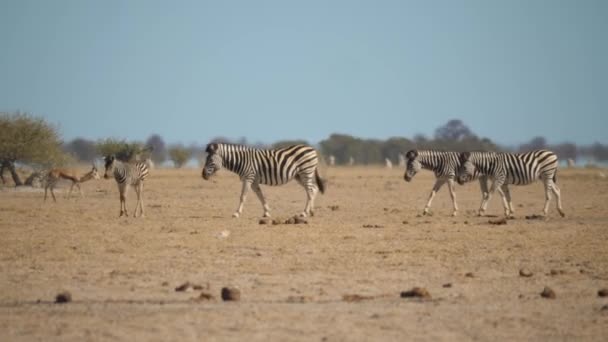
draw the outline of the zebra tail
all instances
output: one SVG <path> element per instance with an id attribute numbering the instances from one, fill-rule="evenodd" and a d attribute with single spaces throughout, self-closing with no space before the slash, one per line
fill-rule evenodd
<path id="1" fill-rule="evenodd" d="M 325 191 L 325 182 L 319 175 L 318 169 L 316 169 L 315 172 L 315 179 L 320 192 L 323 194 Z"/>

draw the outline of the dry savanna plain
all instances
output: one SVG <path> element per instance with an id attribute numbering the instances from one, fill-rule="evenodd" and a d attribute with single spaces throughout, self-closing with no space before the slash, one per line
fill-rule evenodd
<path id="1" fill-rule="evenodd" d="M 56 191 L 58 202 L 44 201 L 42 189 L 0 187 L 0 341 L 86 341 L 93 340 L 142 341 L 262 341 L 425 340 L 608 341 L 608 299 L 597 292 L 608 287 L 608 180 L 604 169 L 561 169 L 558 174 L 566 217 L 558 216 L 553 202 L 547 219 L 526 219 L 541 212 L 544 196 L 541 183 L 512 189 L 516 217 L 499 226 L 488 222 L 501 217 L 476 217 L 480 196 L 478 182 L 456 187 L 460 214 L 453 218 L 447 188 L 441 189 L 434 201 L 431 216 L 420 216 L 434 180 L 433 174 L 421 171 L 411 183 L 403 181 L 403 170 L 375 167 L 323 168 L 328 191 L 317 198 L 317 210 L 306 224 L 259 224 L 262 208 L 254 193 L 249 194 L 241 219 L 232 218 L 241 188 L 237 176 L 221 170 L 211 181 L 203 181 L 200 169 L 155 169 L 145 182 L 145 218 L 119 217 L 119 199 L 115 180 L 95 180 L 83 183 L 84 197 L 65 198 L 68 183 Z M 280 187 L 262 187 L 275 218 L 286 219 L 304 209 L 305 193 L 296 182 Z M 222 287 L 239 288 L 239 301 L 222 301 Z M 402 298 L 401 293 L 416 287 L 425 289 L 429 296 Z M 500 199 L 493 197 L 487 214 L 502 215 Z M 72 301 L 56 304 L 56 296 L 67 290 Z M 135 191 L 129 192 L 128 202 L 130 214 L 135 208 Z M 554 299 L 540 296 L 545 286 L 553 290 Z"/>

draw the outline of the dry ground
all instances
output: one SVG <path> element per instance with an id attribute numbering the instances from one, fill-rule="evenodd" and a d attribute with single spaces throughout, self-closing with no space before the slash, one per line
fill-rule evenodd
<path id="1" fill-rule="evenodd" d="M 608 298 L 599 298 L 597 290 L 608 287 L 608 180 L 600 176 L 601 170 L 560 170 L 559 177 L 567 218 L 561 219 L 552 205 L 549 220 L 527 220 L 523 216 L 539 213 L 543 203 L 542 185 L 513 188 L 517 218 L 497 227 L 474 215 L 480 199 L 477 183 L 456 188 L 461 214 L 452 219 L 448 191 L 443 188 L 434 201 L 433 216 L 419 216 L 434 179 L 429 172 L 420 173 L 412 183 L 404 183 L 402 169 L 360 168 L 329 168 L 325 173 L 329 181 L 327 193 L 318 198 L 316 215 L 305 225 L 258 225 L 262 209 L 255 195 L 249 195 L 242 218 L 230 218 L 237 204 L 240 186 L 236 177 L 223 171 L 212 181 L 202 181 L 199 169 L 155 170 L 145 185 L 146 218 L 119 218 L 119 200 L 114 180 L 91 181 L 84 184 L 85 198 L 65 199 L 65 192 L 59 194 L 57 203 L 43 203 L 41 191 L 0 188 L 0 341 L 155 340 L 159 341 L 208 340 L 298 340 L 321 341 L 358 340 L 608 340 Z M 302 210 L 305 194 L 296 183 L 281 187 L 263 187 L 275 217 L 285 218 Z M 433 298 L 427 300 L 400 298 L 400 292 L 416 286 L 427 288 Z M 222 286 L 235 286 L 241 289 L 241 302 L 224 302 L 219 298 Z M 64 289 L 72 293 L 72 303 L 54 304 L 55 295 Z M 175 287 L 187 281 L 203 286 L 202 290 L 175 292 Z M 543 299 L 539 294 L 546 285 L 555 291 L 556 299 Z M 488 214 L 501 214 L 499 198 L 493 198 Z M 213 300 L 196 300 L 201 291 L 215 296 Z M 135 193 L 129 193 L 129 211 L 135 209 Z M 526 278 L 518 274 L 525 267 L 534 274 Z M 344 295 L 359 295 L 361 300 L 345 300 Z"/>

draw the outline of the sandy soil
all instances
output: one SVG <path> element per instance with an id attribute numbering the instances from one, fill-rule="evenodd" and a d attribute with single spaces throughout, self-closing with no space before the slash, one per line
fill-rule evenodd
<path id="1" fill-rule="evenodd" d="M 258 225 L 262 209 L 255 195 L 250 194 L 241 219 L 231 219 L 241 189 L 237 177 L 223 171 L 213 181 L 203 181 L 199 169 L 155 170 L 144 186 L 146 218 L 119 218 L 118 192 L 112 179 L 84 183 L 85 198 L 65 199 L 65 186 L 56 203 L 42 201 L 43 192 L 0 188 L 0 341 L 148 340 L 152 341 L 215 340 L 289 341 L 384 340 L 608 340 L 608 297 L 598 297 L 598 290 L 608 287 L 608 179 L 600 175 L 601 170 L 560 170 L 559 177 L 567 218 L 560 218 L 552 205 L 548 220 L 527 220 L 524 216 L 540 213 L 544 197 L 541 184 L 512 189 L 517 217 L 503 225 L 489 225 L 490 218 L 474 216 L 480 199 L 477 183 L 456 188 L 461 214 L 453 219 L 447 189 L 442 189 L 435 199 L 431 216 L 420 216 L 434 178 L 427 172 L 419 174 L 412 183 L 404 183 L 402 169 L 362 168 L 328 168 L 328 193 L 318 198 L 316 215 L 305 225 Z M 286 218 L 303 210 L 305 194 L 296 183 L 280 187 L 263 187 L 275 218 Z M 225 285 L 241 289 L 240 302 L 222 302 L 220 292 Z M 400 298 L 400 292 L 422 286 L 432 295 L 430 299 Z M 56 294 L 69 290 L 74 301 L 66 304 L 54 304 Z M 494 197 L 487 214 L 501 215 L 500 200 Z M 174 289 L 188 280 L 202 288 L 180 292 Z M 555 300 L 539 296 L 545 285 L 556 291 Z M 135 209 L 135 192 L 129 194 L 129 211 Z M 534 274 L 530 278 L 518 275 L 522 267 Z M 214 296 L 211 300 L 197 299 L 202 292 Z"/>

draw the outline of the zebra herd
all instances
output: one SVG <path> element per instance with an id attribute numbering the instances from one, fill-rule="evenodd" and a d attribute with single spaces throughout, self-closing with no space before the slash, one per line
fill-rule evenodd
<path id="1" fill-rule="evenodd" d="M 434 197 L 443 185 L 447 183 L 453 206 L 452 216 L 457 215 L 458 209 L 456 202 L 455 182 L 462 184 L 478 179 L 482 196 L 478 215 L 483 215 L 494 192 L 498 192 L 502 197 L 505 216 L 512 216 L 514 212 L 508 185 L 527 185 L 541 179 L 545 188 L 545 202 L 542 214 L 547 215 L 552 193 L 556 198 L 557 209 L 561 217 L 565 216 L 562 206 L 560 190 L 556 183 L 558 160 L 554 152 L 539 150 L 520 154 L 488 152 L 448 152 L 428 150 L 410 150 L 406 155 L 405 181 L 410 182 L 421 169 L 431 170 L 435 175 L 436 180 L 422 214 L 428 214 Z M 238 175 L 242 183 L 242 187 L 239 204 L 233 216 L 237 218 L 241 215 L 248 192 L 252 189 L 262 204 L 265 218 L 270 216 L 270 208 L 259 185 L 283 185 L 294 179 L 305 189 L 307 196 L 306 205 L 300 216 L 308 216 L 313 213 L 315 198 L 318 192 L 324 193 L 326 186 L 318 171 L 319 158 L 315 149 L 307 145 L 295 145 L 283 148 L 271 149 L 260 149 L 242 145 L 219 143 L 209 143 L 206 149 L 207 157 L 202 172 L 202 177 L 207 181 L 220 169 L 224 168 Z M 137 204 L 133 215 L 137 216 L 138 207 L 144 217 L 143 184 L 149 174 L 148 165 L 144 162 L 127 163 L 119 161 L 113 156 L 105 156 L 104 179 L 114 178 L 118 186 L 120 198 L 120 216 L 127 215 L 126 198 L 129 187 L 134 187 L 137 197 Z M 488 189 L 489 179 L 492 183 Z"/>

